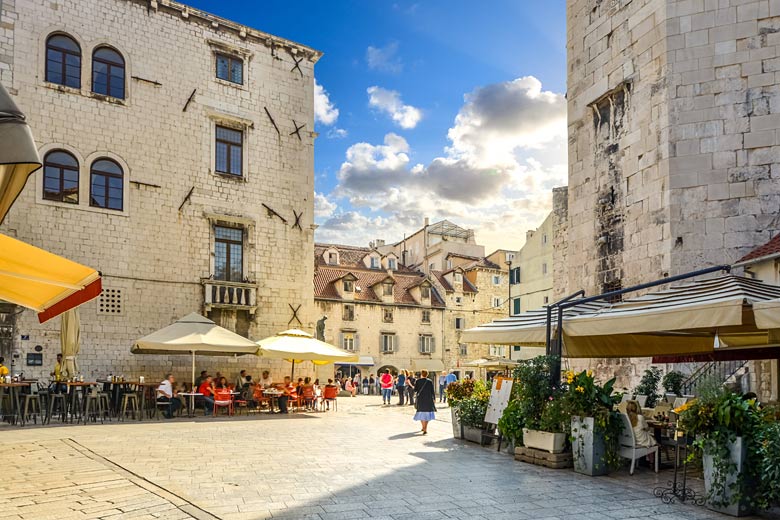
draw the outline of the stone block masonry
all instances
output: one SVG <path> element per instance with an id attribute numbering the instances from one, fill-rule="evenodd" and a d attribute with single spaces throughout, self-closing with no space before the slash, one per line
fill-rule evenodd
<path id="1" fill-rule="evenodd" d="M 1 228 L 3 232 L 102 271 L 105 287 L 120 299 L 118 312 L 101 312 L 98 300 L 82 306 L 81 365 L 86 377 L 113 374 L 159 376 L 170 370 L 189 381 L 189 359 L 130 355 L 131 342 L 193 311 L 209 314 L 215 321 L 255 340 L 294 327 L 314 329 L 313 268 L 310 259 L 313 253 L 313 149 L 314 145 L 313 78 L 318 51 L 167 0 L 155 2 L 136 0 L 3 0 L 0 15 L 0 79 L 27 115 L 42 156 L 53 150 L 65 150 L 78 161 L 78 204 L 43 199 L 43 171 L 34 174 Z M 34 312 L 24 311 L 16 320 L 14 347 L 17 368 L 32 376 L 47 377 L 59 347 L 59 319 L 39 326 Z M 231 282 L 253 293 L 254 305 L 239 306 L 229 302 L 206 309 L 204 281 L 220 277 L 214 265 L 226 254 L 215 245 L 215 226 L 241 229 L 238 250 L 231 250 L 235 272 L 231 272 Z M 81 54 L 80 88 L 57 85 L 46 79 L 46 40 L 53 33 L 67 34 L 79 45 Z M 124 100 L 93 93 L 93 52 L 102 45 L 117 50 L 125 61 Z M 95 207 L 91 171 L 94 161 L 108 157 L 122 168 L 121 211 Z M 216 126 L 241 131 L 241 176 L 216 173 Z M 257 376 L 260 367 L 270 364 L 254 358 L 198 358 L 198 368 L 220 370 L 232 377 L 240 367 Z M 218 54 L 241 60 L 242 81 L 234 83 L 216 77 Z M 18 366 L 37 344 L 45 347 L 43 368 Z M 276 377 L 289 370 L 289 364 L 280 361 L 273 367 Z M 289 134 L 301 124 L 300 138 Z M 220 298 L 231 288 L 222 284 Z M 300 228 L 292 226 L 301 213 Z M 295 321 L 290 307 L 299 308 Z"/>

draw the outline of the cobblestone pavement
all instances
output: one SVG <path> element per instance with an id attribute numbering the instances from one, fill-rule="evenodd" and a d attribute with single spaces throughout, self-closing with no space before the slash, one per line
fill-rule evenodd
<path id="1" fill-rule="evenodd" d="M 610 477 L 584 477 L 567 470 L 552 470 L 513 461 L 508 455 L 453 439 L 448 409 L 441 409 L 440 420 L 430 424 L 428 436 L 420 435 L 410 407 L 382 407 L 378 397 L 340 398 L 338 412 L 224 419 L 177 419 L 172 421 L 78 426 L 0 428 L 2 471 L 0 487 L 0 519 L 143 519 L 147 518 L 246 519 L 485 519 L 656 519 L 660 520 L 726 518 L 702 508 L 678 504 L 666 505 L 652 495 L 652 488 L 668 478 L 641 467 L 632 478 L 626 470 Z"/>

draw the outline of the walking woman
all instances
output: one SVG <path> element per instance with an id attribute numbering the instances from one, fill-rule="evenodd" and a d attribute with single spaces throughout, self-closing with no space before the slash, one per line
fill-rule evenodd
<path id="1" fill-rule="evenodd" d="M 414 417 L 414 421 L 421 421 L 423 435 L 427 435 L 427 429 L 429 421 L 434 420 L 436 411 L 435 404 L 434 388 L 433 383 L 428 377 L 428 370 L 422 370 L 420 378 L 415 382 L 416 406 L 416 413 Z"/>

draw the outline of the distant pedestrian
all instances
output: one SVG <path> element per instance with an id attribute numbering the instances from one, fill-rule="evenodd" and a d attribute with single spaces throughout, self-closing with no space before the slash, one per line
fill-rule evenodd
<path id="1" fill-rule="evenodd" d="M 405 391 L 406 389 L 407 405 L 415 405 L 415 386 L 416 379 L 413 372 L 407 372 L 407 377 Z"/>
<path id="2" fill-rule="evenodd" d="M 368 395 L 369 393 L 369 378 L 365 375 L 362 380 L 362 391 L 363 395 Z"/>
<path id="3" fill-rule="evenodd" d="M 439 393 L 439 402 L 446 402 L 446 396 L 445 392 L 446 386 L 446 374 L 440 374 L 438 379 Z"/>
<path id="4" fill-rule="evenodd" d="M 387 369 L 384 374 L 383 373 L 379 379 L 383 400 L 383 404 L 391 405 L 391 400 L 393 384 L 393 377 L 390 373 L 390 369 Z"/>
<path id="5" fill-rule="evenodd" d="M 420 378 L 416 381 L 414 389 L 416 394 L 416 413 L 413 420 L 421 422 L 423 436 L 427 434 L 427 428 L 430 421 L 435 420 L 435 394 L 433 382 L 428 377 L 428 372 L 422 369 Z"/>
<path id="6" fill-rule="evenodd" d="M 376 379 L 372 373 L 369 378 L 369 393 L 370 395 L 374 395 L 377 387 L 377 383 Z"/>
<path id="7" fill-rule="evenodd" d="M 399 399 L 398 405 L 403 407 L 405 399 L 405 392 L 406 378 L 405 371 L 401 370 L 398 375 L 396 382 L 396 389 L 398 393 Z"/>

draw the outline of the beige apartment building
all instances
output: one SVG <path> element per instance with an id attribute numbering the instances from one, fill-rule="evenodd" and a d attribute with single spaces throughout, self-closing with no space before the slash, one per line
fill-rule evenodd
<path id="1" fill-rule="evenodd" d="M 617 0 L 609 2 L 567 1 L 569 163 L 568 198 L 555 198 L 554 211 L 566 235 L 556 239 L 555 298 L 583 289 L 591 295 L 715 265 L 735 262 L 754 247 L 768 240 L 778 227 L 780 192 L 773 172 L 780 168 L 780 93 L 778 77 L 780 46 L 777 30 L 780 5 L 769 1 L 737 1 Z M 618 386 L 632 387 L 647 364 L 636 360 L 592 360 L 590 364 L 620 375 Z"/>
<path id="2" fill-rule="evenodd" d="M 514 258 L 512 265 L 511 283 L 512 314 L 516 315 L 526 311 L 539 309 L 553 302 L 553 246 L 554 230 L 553 226 L 554 216 L 551 212 L 537 229 L 527 231 L 525 243 Z"/>
<path id="3" fill-rule="evenodd" d="M 314 330 L 313 264 L 299 259 L 313 254 L 314 66 L 322 53 L 307 47 L 169 0 L 3 0 L 0 46 L 0 79 L 27 116 L 46 166 L 33 175 L 0 231 L 102 271 L 104 291 L 98 299 L 81 306 L 81 350 L 78 361 L 86 378 L 110 374 L 161 376 L 169 369 L 182 376 L 190 372 L 188 358 L 130 355 L 131 342 L 193 311 L 206 314 L 218 323 L 255 340 L 292 327 Z M 60 346 L 59 319 L 40 325 L 34 312 L 5 307 L 3 318 L 17 370 L 31 376 L 48 377 Z M 228 372 L 269 365 L 257 358 L 198 358 L 198 368 Z M 26 362 L 40 344 L 41 366 Z M 290 365 L 282 361 L 272 365 L 278 378 Z"/>
<path id="4" fill-rule="evenodd" d="M 425 369 L 437 375 L 445 369 L 443 352 L 448 347 L 445 338 L 445 300 L 435 286 L 432 279 L 420 272 L 403 266 L 394 252 L 382 254 L 375 248 L 322 244 L 316 244 L 314 255 L 314 294 L 317 319 L 325 317 L 325 341 L 359 355 L 360 361 L 354 365 L 363 375 L 389 369 L 394 373 L 403 369 L 418 371 Z M 349 365 L 337 365 L 335 369 L 345 373 L 352 370 Z"/>

